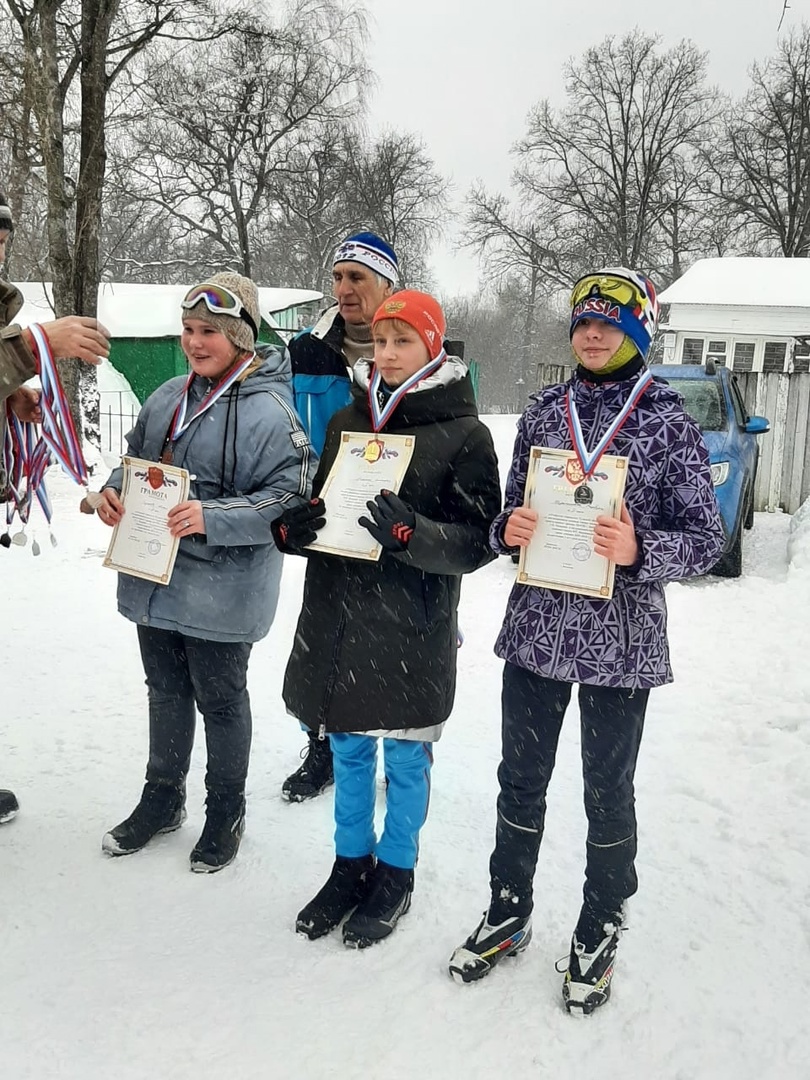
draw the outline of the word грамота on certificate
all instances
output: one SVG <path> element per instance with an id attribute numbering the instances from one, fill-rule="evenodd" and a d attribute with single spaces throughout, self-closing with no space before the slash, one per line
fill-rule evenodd
<path id="1" fill-rule="evenodd" d="M 187 470 L 164 464 L 128 457 L 122 459 L 123 475 L 121 497 L 124 507 L 124 515 L 115 527 L 103 566 L 164 585 L 170 581 L 179 545 L 179 538 L 171 535 L 168 523 L 168 511 L 188 498 L 190 476 Z"/>
<path id="2" fill-rule="evenodd" d="M 532 447 L 526 484 L 525 505 L 539 514 L 538 524 L 530 544 L 521 550 L 517 579 L 519 583 L 578 593 L 608 600 L 612 595 L 616 564 L 594 552 L 593 536 L 596 519 L 602 515 L 619 518 L 627 473 L 627 457 L 602 455 L 594 472 L 586 478 L 576 454 L 568 450 Z"/>
<path id="3" fill-rule="evenodd" d="M 343 432 L 339 451 L 320 494 L 325 504 L 326 523 L 308 549 L 338 555 L 375 561 L 380 557 L 381 547 L 364 527 L 358 524 L 358 519 L 367 513 L 367 504 L 384 489 L 398 493 L 412 456 L 416 439 L 414 435 L 377 435 L 369 433 Z"/>

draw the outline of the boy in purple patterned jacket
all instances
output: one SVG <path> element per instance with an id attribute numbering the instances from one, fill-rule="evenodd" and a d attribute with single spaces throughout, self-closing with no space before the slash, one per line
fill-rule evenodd
<path id="1" fill-rule="evenodd" d="M 522 504 L 531 446 L 575 449 L 581 458 L 607 440 L 611 453 L 630 459 L 621 519 L 597 518 L 593 550 L 617 563 L 612 599 L 518 584 L 512 590 L 495 652 L 504 659 L 502 742 L 495 848 L 490 859 L 491 903 L 479 925 L 449 961 L 455 980 L 469 983 L 486 976 L 500 958 L 521 951 L 530 942 L 534 874 L 543 831 L 547 791 L 562 723 L 573 685 L 578 682 L 585 806 L 588 822 L 584 898 L 562 987 L 565 1007 L 587 1014 L 608 999 L 625 900 L 636 892 L 636 827 L 633 780 L 650 688 L 672 681 L 666 633 L 665 583 L 708 572 L 723 548 L 723 531 L 712 484 L 707 453 L 697 425 L 684 411 L 679 395 L 666 384 L 651 379 L 644 362 L 656 327 L 658 307 L 653 284 L 639 272 L 613 267 L 580 278 L 572 293 L 571 342 L 578 365 L 569 383 L 549 387 L 536 394 L 520 420 L 503 512 L 493 522 L 489 541 L 503 555 L 528 545 L 537 525 L 537 513 Z M 577 447 L 574 434 L 578 417 L 584 442 Z"/>

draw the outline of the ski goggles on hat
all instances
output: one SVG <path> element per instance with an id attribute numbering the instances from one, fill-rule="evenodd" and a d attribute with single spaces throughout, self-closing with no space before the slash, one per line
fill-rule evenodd
<path id="1" fill-rule="evenodd" d="M 202 301 L 212 314 L 229 316 L 241 319 L 251 328 L 255 339 L 258 335 L 258 328 L 253 318 L 243 304 L 239 297 L 222 285 L 210 283 L 202 283 L 193 287 L 182 301 L 181 306 L 183 310 L 190 310 Z"/>
<path id="2" fill-rule="evenodd" d="M 643 306 L 649 302 L 649 298 L 638 285 L 628 279 L 616 276 L 601 274 L 592 274 L 581 279 L 575 284 L 571 298 L 571 307 L 575 307 L 584 300 L 592 296 L 596 296 L 611 300 L 622 306 Z"/>

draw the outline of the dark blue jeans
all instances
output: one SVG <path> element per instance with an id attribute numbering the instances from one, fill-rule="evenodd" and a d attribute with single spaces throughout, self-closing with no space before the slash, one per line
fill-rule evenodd
<path id="1" fill-rule="evenodd" d="M 508 911 L 516 915 L 529 915 L 533 904 L 533 881 L 544 825 L 547 789 L 552 774 L 564 714 L 571 697 L 572 684 L 548 679 L 506 662 L 502 689 L 502 759 L 498 772 L 500 787 L 495 848 L 491 857 L 490 868 L 493 902 L 509 897 Z M 579 685 L 584 800 L 588 824 L 584 902 L 598 916 L 609 917 L 620 910 L 622 901 L 636 892 L 638 884 L 634 864 L 637 846 L 634 789 L 633 783 L 649 691 Z"/>
<path id="2" fill-rule="evenodd" d="M 188 772 L 194 740 L 197 707 L 203 716 L 207 747 L 206 787 L 208 791 L 226 793 L 245 789 L 252 735 L 252 718 L 246 682 L 251 643 L 225 643 L 197 638 L 169 631 L 139 626 L 138 636 L 149 699 L 150 747 L 146 781 L 181 784 Z"/>

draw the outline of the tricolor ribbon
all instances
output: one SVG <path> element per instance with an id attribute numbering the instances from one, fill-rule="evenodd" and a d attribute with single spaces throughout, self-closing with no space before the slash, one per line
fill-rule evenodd
<path id="1" fill-rule="evenodd" d="M 368 395 L 370 413 L 373 431 L 378 432 L 383 427 L 408 391 L 421 381 L 430 376 L 442 366 L 446 359 L 446 353 L 443 348 L 438 356 L 429 362 L 411 376 L 402 384 L 388 393 L 382 390 L 382 377 L 378 368 L 374 366 L 369 382 Z"/>
<path id="2" fill-rule="evenodd" d="M 26 436 L 25 429 L 34 425 L 23 425 L 12 411 L 11 406 L 6 404 L 6 430 L 3 451 L 3 464 L 7 479 L 6 508 L 6 520 L 7 528 L 11 526 L 16 514 L 20 517 L 21 524 L 25 525 L 29 518 L 32 495 L 30 480 L 24 491 L 23 480 L 28 474 L 28 461 L 30 441 Z"/>
<path id="3" fill-rule="evenodd" d="M 35 495 L 50 526 L 52 510 L 44 479 L 46 470 L 55 458 L 75 481 L 86 486 L 88 482 L 88 472 L 65 393 L 57 373 L 54 358 L 45 334 L 38 325 L 32 324 L 29 329 L 34 341 L 42 387 L 40 401 L 43 417 L 40 435 L 35 424 L 21 422 L 7 403 L 7 420 L 3 454 L 4 468 L 8 478 L 8 499 L 6 505 L 6 522 L 9 527 L 17 513 L 23 525 L 27 523 Z"/>
<path id="4" fill-rule="evenodd" d="M 75 482 L 86 487 L 88 483 L 88 472 L 64 390 L 56 370 L 56 365 L 46 336 L 39 325 L 32 324 L 29 328 L 36 345 L 40 367 L 40 378 L 42 386 L 41 403 L 43 415 L 42 428 L 42 439 L 61 466 Z"/>
<path id="5" fill-rule="evenodd" d="M 195 376 L 193 372 L 189 375 L 184 387 L 181 398 L 174 415 L 171 428 L 171 441 L 175 442 L 190 426 L 194 422 L 213 406 L 232 385 L 240 379 L 254 361 L 256 353 L 252 353 L 241 363 L 235 367 L 213 388 L 206 394 L 196 411 L 190 417 L 186 418 L 188 407 L 188 392 Z"/>
<path id="6" fill-rule="evenodd" d="M 617 415 L 592 451 L 588 453 L 574 398 L 573 387 L 569 385 L 566 397 L 566 411 L 571 441 L 586 480 L 590 479 L 600 460 L 636 406 L 653 379 L 649 370 L 645 369 L 635 384 L 628 398 Z"/>

